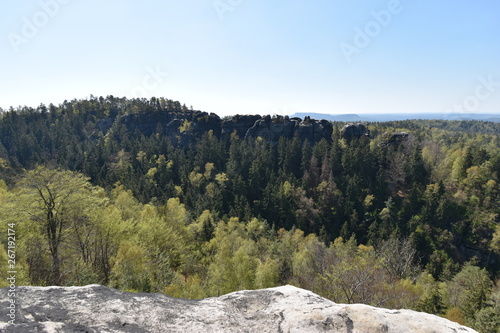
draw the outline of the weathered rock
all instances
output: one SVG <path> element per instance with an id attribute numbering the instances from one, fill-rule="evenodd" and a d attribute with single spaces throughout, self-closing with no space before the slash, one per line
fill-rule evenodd
<path id="1" fill-rule="evenodd" d="M 165 130 L 168 133 L 178 133 L 181 126 L 183 125 L 184 121 L 180 119 L 175 118 L 166 125 Z"/>
<path id="2" fill-rule="evenodd" d="M 213 113 L 201 112 L 195 112 L 193 111 L 190 117 L 184 118 L 191 122 L 193 132 L 198 133 L 205 133 L 211 130 L 217 136 L 219 136 L 221 129 L 221 125 L 222 121 L 217 115 Z"/>
<path id="3" fill-rule="evenodd" d="M 132 135 L 138 132 L 146 136 L 150 136 L 160 130 L 176 144 L 185 146 L 201 137 L 205 133 L 211 130 L 216 137 L 232 134 L 235 131 L 239 138 L 255 139 L 259 137 L 276 144 L 281 137 L 290 138 L 297 134 L 301 141 L 319 142 L 322 138 L 330 142 L 334 126 L 328 121 L 324 120 L 318 121 L 306 116 L 303 122 L 300 118 L 277 117 L 254 115 L 238 115 L 222 120 L 216 114 L 190 110 L 188 111 L 150 111 L 124 115 L 115 119 L 110 118 L 97 122 L 95 131 L 100 133 L 105 134 L 111 129 L 114 122 L 119 121 Z M 188 130 L 181 133 L 178 129 L 188 121 Z"/>
<path id="4" fill-rule="evenodd" d="M 260 333 L 273 332 L 300 332 L 393 333 L 410 332 L 471 333 L 476 331 L 436 316 L 407 310 L 394 310 L 382 309 L 364 305 L 348 305 L 336 304 L 311 292 L 291 286 L 287 286 L 251 291 L 241 291 L 214 298 L 210 298 L 196 301 L 172 298 L 162 294 L 145 294 L 122 292 L 98 285 L 91 285 L 83 287 L 18 287 L 16 298 L 16 320 L 14 325 L 8 325 L 8 310 L 7 287 L 0 290 L 0 331 L 5 332 L 181 332 L 256 332 Z"/>
<path id="5" fill-rule="evenodd" d="M 251 138 L 253 139 L 259 137 L 260 137 L 267 141 L 276 141 L 276 137 L 277 139 L 281 133 L 276 133 L 273 131 L 274 127 L 273 125 L 271 129 L 270 122 L 270 120 L 266 120 L 264 117 L 264 119 L 260 119 L 255 122 L 254 126 L 251 127 L 247 132 L 245 138 L 247 139 Z"/>
<path id="6" fill-rule="evenodd" d="M 298 123 L 302 120 L 298 119 L 291 119 L 287 116 L 284 117 L 283 132 L 283 136 L 287 138 L 289 138 L 293 137 L 295 129 L 296 128 Z"/>
<path id="7" fill-rule="evenodd" d="M 95 126 L 96 130 L 102 133 L 102 134 L 106 134 L 111 128 L 114 121 L 114 119 L 109 117 L 104 117 L 106 118 L 101 119 L 97 122 Z"/>
<path id="8" fill-rule="evenodd" d="M 313 135 L 313 124 L 307 116 L 304 120 L 299 123 L 296 129 L 297 133 L 300 138 L 306 138 L 310 140 L 310 142 Z"/>
<path id="9" fill-rule="evenodd" d="M 391 135 L 390 137 L 386 142 L 385 144 L 388 145 L 398 145 L 407 140 L 410 136 L 411 135 L 407 132 L 401 132 Z"/>
<path id="10" fill-rule="evenodd" d="M 169 124 L 172 120 L 176 119 L 176 113 L 164 111 L 160 111 L 156 112 L 146 112 L 130 114 L 124 115 L 119 118 L 120 123 L 124 125 L 130 133 L 134 133 L 137 130 L 146 136 L 149 136 L 156 132 L 157 126 L 160 125 L 164 130 L 167 124 Z"/>
<path id="11" fill-rule="evenodd" d="M 367 129 L 363 124 L 358 123 L 356 124 L 348 124 L 344 126 L 341 132 L 341 137 L 347 141 L 350 141 L 354 139 L 358 139 L 364 136 L 369 136 L 369 133 Z"/>
<path id="12" fill-rule="evenodd" d="M 311 119 L 307 117 L 302 121 L 298 118 L 280 117 L 272 118 L 269 116 L 264 117 L 264 118 L 257 120 L 253 126 L 246 133 L 245 138 L 249 139 L 253 139 L 260 137 L 265 140 L 277 143 L 281 137 L 292 138 L 296 134 L 301 141 L 317 142 L 324 139 L 331 143 L 331 136 L 333 131 L 333 127 L 331 123 L 327 121 L 319 121 Z"/>
<path id="13" fill-rule="evenodd" d="M 235 130 L 240 139 L 244 137 L 249 129 L 254 126 L 255 123 L 262 118 L 260 115 L 237 115 L 223 121 L 221 126 L 222 128 L 222 134 L 226 135 L 234 132 Z"/>
<path id="14" fill-rule="evenodd" d="M 125 115 L 120 117 L 119 121 L 124 125 L 130 133 L 134 133 L 137 130 L 146 136 L 150 136 L 157 131 L 159 125 L 167 136 L 171 136 L 177 134 L 180 125 L 187 121 L 190 123 L 192 132 L 191 133 L 192 136 L 200 136 L 204 133 L 212 130 L 216 136 L 220 134 L 221 119 L 216 115 L 212 113 L 209 114 L 205 112 L 193 111 L 175 112 L 158 111 L 154 112 L 145 112 Z"/>
<path id="15" fill-rule="evenodd" d="M 332 140 L 333 127 L 332 123 L 328 121 L 323 119 L 318 122 L 315 123 L 314 130 L 314 142 L 319 141 L 323 138 L 324 138 L 329 142 L 333 141 Z"/>

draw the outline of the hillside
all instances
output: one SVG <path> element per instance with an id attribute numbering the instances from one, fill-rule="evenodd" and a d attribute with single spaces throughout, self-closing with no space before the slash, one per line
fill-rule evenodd
<path id="1" fill-rule="evenodd" d="M 191 110 L 181 103 L 163 98 L 129 100 L 111 96 L 64 102 L 60 105 L 13 109 L 0 114 L 0 218 L 5 225 L 16 227 L 18 285 L 81 285 L 97 283 L 123 290 L 147 292 L 161 291 L 175 297 L 196 298 L 225 294 L 236 290 L 263 288 L 291 284 L 310 290 L 337 303 L 360 303 L 393 308 L 407 308 L 443 315 L 487 332 L 487 327 L 494 327 L 499 309 L 500 235 L 500 123 L 481 121 L 412 120 L 350 124 L 310 118 L 248 115 L 221 118 L 215 114 Z M 0 256 L 8 261 L 10 241 L 4 232 Z"/>

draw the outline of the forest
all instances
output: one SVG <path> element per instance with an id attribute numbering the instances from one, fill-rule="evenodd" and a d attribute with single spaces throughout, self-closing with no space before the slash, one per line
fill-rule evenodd
<path id="1" fill-rule="evenodd" d="M 364 123 L 367 133 L 349 139 L 342 133 L 347 123 L 331 122 L 331 136 L 309 141 L 298 134 L 276 138 L 243 136 L 236 131 L 218 131 L 218 124 L 235 120 L 230 117 L 221 119 L 164 98 L 138 99 L 92 96 L 88 99 L 66 101 L 58 106 L 20 107 L 0 111 L 0 218 L 2 225 L 0 256 L 5 264 L 10 259 L 8 229 L 15 229 L 17 283 L 21 285 L 81 285 L 99 283 L 130 292 L 163 292 L 170 296 L 194 299 L 220 295 L 237 290 L 263 288 L 289 284 L 307 289 L 338 303 L 361 303 L 390 308 L 406 308 L 436 314 L 485 332 L 500 333 L 500 123 L 477 121 L 414 120 Z M 130 127 L 125 120 L 147 118 L 141 126 Z M 1 286 L 7 286 L 7 268 L 0 270 Z M 279 125 L 284 117 L 275 115 L 269 121 Z M 157 119 L 174 119 L 167 125 Z"/>

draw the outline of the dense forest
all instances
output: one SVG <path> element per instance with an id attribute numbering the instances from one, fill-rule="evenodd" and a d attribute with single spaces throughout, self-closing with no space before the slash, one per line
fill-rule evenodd
<path id="1" fill-rule="evenodd" d="M 296 129 L 285 135 L 261 135 L 256 129 L 251 137 L 241 132 L 243 121 L 261 121 L 258 129 L 285 128 L 293 121 L 285 117 L 217 117 L 164 98 L 136 99 L 93 97 L 89 99 L 66 101 L 58 106 L 23 107 L 0 110 L 0 198 L 2 226 L 0 256 L 7 263 L 9 245 L 6 228 L 15 227 L 18 283 L 33 285 L 79 285 L 98 283 L 129 291 L 162 292 L 176 297 L 201 298 L 240 290 L 294 284 L 340 303 L 363 303 L 392 308 L 410 308 L 440 315 L 485 332 L 499 332 L 500 297 L 500 122 L 413 120 L 353 125 L 364 131 L 348 133 L 349 124 L 319 122 L 309 119 L 293 120 Z M 6 268 L 0 274 L 5 285 Z M 312 127 L 310 136 L 302 134 Z"/>

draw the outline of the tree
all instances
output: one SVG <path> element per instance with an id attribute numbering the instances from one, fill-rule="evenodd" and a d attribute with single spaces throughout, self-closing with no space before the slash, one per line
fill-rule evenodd
<path id="1" fill-rule="evenodd" d="M 67 240 L 76 226 L 80 223 L 85 223 L 89 216 L 88 212 L 100 204 L 102 200 L 92 195 L 96 189 L 88 182 L 88 178 L 81 174 L 69 171 L 57 169 L 51 169 L 40 166 L 33 170 L 27 171 L 17 185 L 17 192 L 12 199 L 13 208 L 20 223 L 31 224 L 27 227 L 33 232 L 41 235 L 48 246 L 51 260 L 50 275 L 47 282 L 59 286 L 63 281 L 61 269 L 61 257 L 60 250 L 61 244 Z"/>
<path id="2" fill-rule="evenodd" d="M 324 281 L 325 291 L 326 296 L 338 303 L 360 303 L 380 305 L 379 295 L 380 291 L 378 288 L 380 284 L 379 280 L 385 278 L 376 259 L 373 249 L 365 248 L 357 248 L 354 238 L 345 243 L 339 237 L 332 245 L 330 249 L 332 251 L 330 265 L 325 270 L 321 277 Z"/>
<path id="3" fill-rule="evenodd" d="M 472 326 L 475 329 L 482 333 L 498 333 L 500 328 L 500 289 L 498 285 L 497 288 L 492 294 L 490 298 L 488 306 L 481 309 L 475 316 L 475 321 Z"/>
<path id="4" fill-rule="evenodd" d="M 138 226 L 139 242 L 144 250 L 149 266 L 153 268 L 150 272 L 152 286 L 161 290 L 170 283 L 172 272 L 175 269 L 181 269 L 186 257 L 192 252 L 190 245 L 192 242 L 186 229 L 187 213 L 178 198 L 171 198 L 164 207 L 159 208 L 164 211 L 161 215 L 153 205 L 145 205 L 143 210 L 140 215 L 141 222 Z"/>
<path id="5" fill-rule="evenodd" d="M 376 252 L 382 263 L 382 265 L 389 274 L 395 278 L 401 279 L 408 278 L 414 278 L 417 274 L 419 270 L 417 264 L 418 264 L 417 251 L 414 243 L 411 239 L 403 238 L 397 238 L 393 236 L 376 247 Z"/>
<path id="6" fill-rule="evenodd" d="M 255 274 L 258 262 L 257 257 L 257 248 L 255 242 L 248 237 L 248 231 L 245 225 L 236 218 L 232 218 L 226 223 L 223 221 L 219 222 L 214 233 L 215 237 L 207 244 L 207 251 L 214 253 L 213 259 L 208 268 L 208 288 L 211 295 L 219 295 L 242 289 L 254 289 Z"/>
<path id="7" fill-rule="evenodd" d="M 457 275 L 453 278 L 448 287 L 448 295 L 450 305 L 458 307 L 464 314 L 467 320 L 472 322 L 477 312 L 486 306 L 488 298 L 492 290 L 493 284 L 489 277 L 487 271 L 471 264 L 467 263 Z"/>
<path id="8" fill-rule="evenodd" d="M 134 227 L 134 219 L 122 220 L 122 213 L 115 205 L 110 205 L 104 209 L 97 212 L 96 220 L 93 225 L 91 238 L 89 244 L 90 262 L 96 274 L 99 283 L 108 284 L 112 267 L 112 259 L 117 253 L 121 243 L 125 239 L 131 239 L 130 235 L 138 234 Z M 96 284 L 96 281 L 91 282 Z"/>
<path id="9" fill-rule="evenodd" d="M 144 249 L 125 240 L 120 246 L 111 273 L 111 286 L 115 288 L 119 288 L 123 290 L 145 292 L 149 292 L 151 288 L 150 283 L 150 274 L 144 261 Z"/>
<path id="10" fill-rule="evenodd" d="M 277 260 L 273 259 L 269 259 L 263 262 L 259 261 L 259 263 L 256 269 L 255 276 L 255 288 L 269 288 L 274 287 L 278 285 L 279 275 L 279 264 Z"/>
<path id="11" fill-rule="evenodd" d="M 427 274 L 423 273 L 419 278 L 417 285 L 423 288 L 422 295 L 420 299 L 416 305 L 416 310 L 433 314 L 442 314 L 444 309 L 443 299 L 439 284 L 435 281 L 431 274 Z"/>

